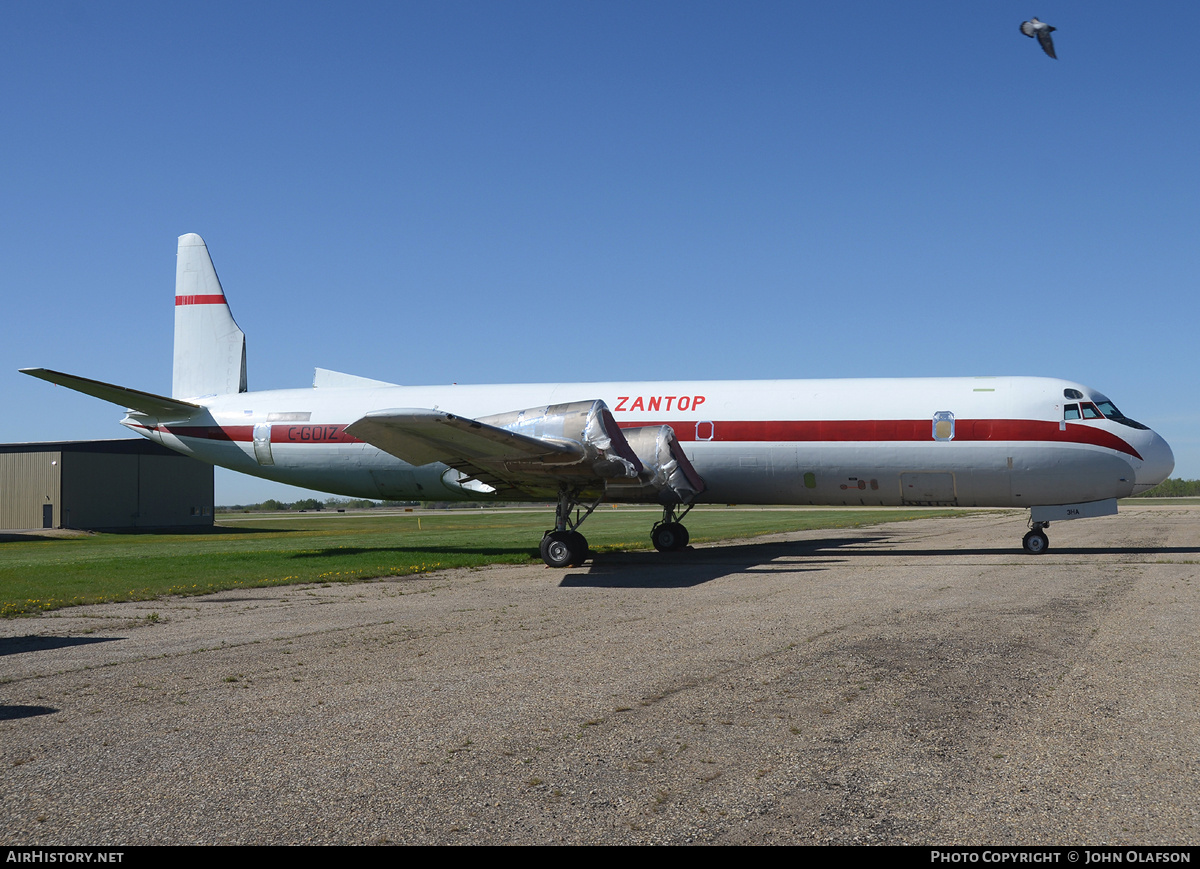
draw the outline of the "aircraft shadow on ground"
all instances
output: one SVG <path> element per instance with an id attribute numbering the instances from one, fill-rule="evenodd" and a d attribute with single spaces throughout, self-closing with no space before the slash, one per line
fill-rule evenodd
<path id="1" fill-rule="evenodd" d="M 692 587 L 733 574 L 751 572 L 803 571 L 824 570 L 826 565 L 842 562 L 842 558 L 816 558 L 820 553 L 852 546 L 875 543 L 888 539 L 881 537 L 856 537 L 711 546 L 674 553 L 641 552 L 603 552 L 593 554 L 590 566 L 585 573 L 570 573 L 563 577 L 559 587 L 638 588 L 679 588 Z M 799 562 L 790 559 L 804 559 Z"/>
<path id="2" fill-rule="evenodd" d="M 853 548 L 888 541 L 888 537 L 877 536 L 715 546 L 675 553 L 637 552 L 595 552 L 586 573 L 570 572 L 560 582 L 561 587 L 640 587 L 669 588 L 694 586 L 735 573 L 778 570 L 801 571 L 824 569 L 825 565 L 843 562 L 858 557 L 900 556 L 904 557 L 987 556 L 1006 555 L 1029 558 L 1031 564 L 1037 563 L 1036 557 L 1027 555 L 1019 546 L 926 549 L 871 547 Z M 1200 555 L 1200 546 L 1051 546 L 1047 555 L 1093 556 L 1134 555 Z M 836 559 L 814 557 L 832 551 L 837 553 Z"/>
<path id="3" fill-rule="evenodd" d="M 295 559 L 322 558 L 368 554 L 394 554 L 434 556 L 450 554 L 469 554 L 493 556 L 500 555 L 528 555 L 533 561 L 540 558 L 537 549 L 526 546 L 501 547 L 449 546 L 393 546 L 391 547 L 336 547 L 316 549 L 290 554 L 286 557 Z"/>
<path id="4" fill-rule="evenodd" d="M 1167 546 L 1142 546 L 1080 547 L 1056 546 L 1052 544 L 1046 551 L 1051 554 L 1106 555 L 1200 555 L 1200 546 L 1185 547 Z"/>
<path id="5" fill-rule="evenodd" d="M 27 635 L 27 636 L 0 638 L 0 657 L 5 656 L 33 652 L 38 652 L 75 646 L 114 641 L 124 639 L 123 637 L 84 637 Z"/>
<path id="6" fill-rule="evenodd" d="M 0 705 L 0 720 L 13 720 L 55 713 L 60 710 L 54 707 L 34 705 Z"/>
<path id="7" fill-rule="evenodd" d="M 846 553 L 855 556 L 901 556 L 905 557 L 962 556 L 966 555 L 985 556 L 1010 555 L 1028 558 L 1034 563 L 1040 556 L 1026 554 L 1019 544 L 993 547 L 959 547 L 935 549 L 876 549 Z M 1056 546 L 1052 543 L 1045 551 L 1045 556 L 1064 555 L 1107 556 L 1120 555 L 1200 555 L 1200 546 L 1190 547 L 1161 546 L 1098 546 L 1092 547 L 1070 546 Z"/>

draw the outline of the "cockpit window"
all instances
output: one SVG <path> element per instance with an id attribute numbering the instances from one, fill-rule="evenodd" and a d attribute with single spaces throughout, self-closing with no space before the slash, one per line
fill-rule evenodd
<path id="1" fill-rule="evenodd" d="M 1063 392 L 1064 398 L 1078 400 L 1084 397 L 1083 393 L 1076 389 L 1072 388 L 1065 388 Z"/>
<path id="2" fill-rule="evenodd" d="M 1063 409 L 1063 421 L 1096 420 L 1104 418 L 1140 430 L 1148 430 L 1148 427 L 1123 415 L 1112 402 L 1105 398 L 1101 397 L 1094 402 L 1083 401 L 1078 403 L 1064 404 Z M 1065 394 L 1075 390 L 1064 390 Z"/>
<path id="3" fill-rule="evenodd" d="M 1115 422 L 1141 430 L 1148 430 L 1148 427 L 1127 417 L 1125 417 L 1113 403 L 1106 399 L 1099 399 L 1096 403 L 1097 407 L 1104 417 Z"/>

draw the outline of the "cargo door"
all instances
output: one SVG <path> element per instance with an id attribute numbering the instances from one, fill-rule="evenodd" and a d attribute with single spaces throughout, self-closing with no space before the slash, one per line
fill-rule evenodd
<path id="1" fill-rule="evenodd" d="M 901 474 L 902 500 L 904 504 L 918 506 L 953 506 L 957 504 L 953 473 L 911 472 Z"/>

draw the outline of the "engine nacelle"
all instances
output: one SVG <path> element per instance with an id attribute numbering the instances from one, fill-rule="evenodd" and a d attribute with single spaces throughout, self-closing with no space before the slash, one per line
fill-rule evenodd
<path id="1" fill-rule="evenodd" d="M 688 503 L 705 490 L 705 484 L 688 459 L 669 425 L 624 428 L 621 432 L 644 468 L 639 481 L 606 481 L 606 495 L 613 500 L 643 501 L 653 499 L 664 505 Z"/>
<path id="2" fill-rule="evenodd" d="M 509 471 L 560 474 L 567 477 L 586 469 L 604 480 L 627 480 L 637 483 L 646 472 L 638 456 L 630 446 L 605 403 L 601 399 L 552 405 L 478 418 L 478 422 L 537 439 L 577 447 L 570 452 L 536 461 L 507 460 L 503 463 Z"/>

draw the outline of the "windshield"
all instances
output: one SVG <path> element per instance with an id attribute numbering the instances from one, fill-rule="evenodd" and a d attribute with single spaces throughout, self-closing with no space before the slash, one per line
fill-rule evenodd
<path id="1" fill-rule="evenodd" d="M 1137 429 L 1147 430 L 1148 427 L 1127 417 L 1109 400 L 1105 398 L 1097 396 L 1095 403 L 1096 406 L 1105 418 Z"/>

